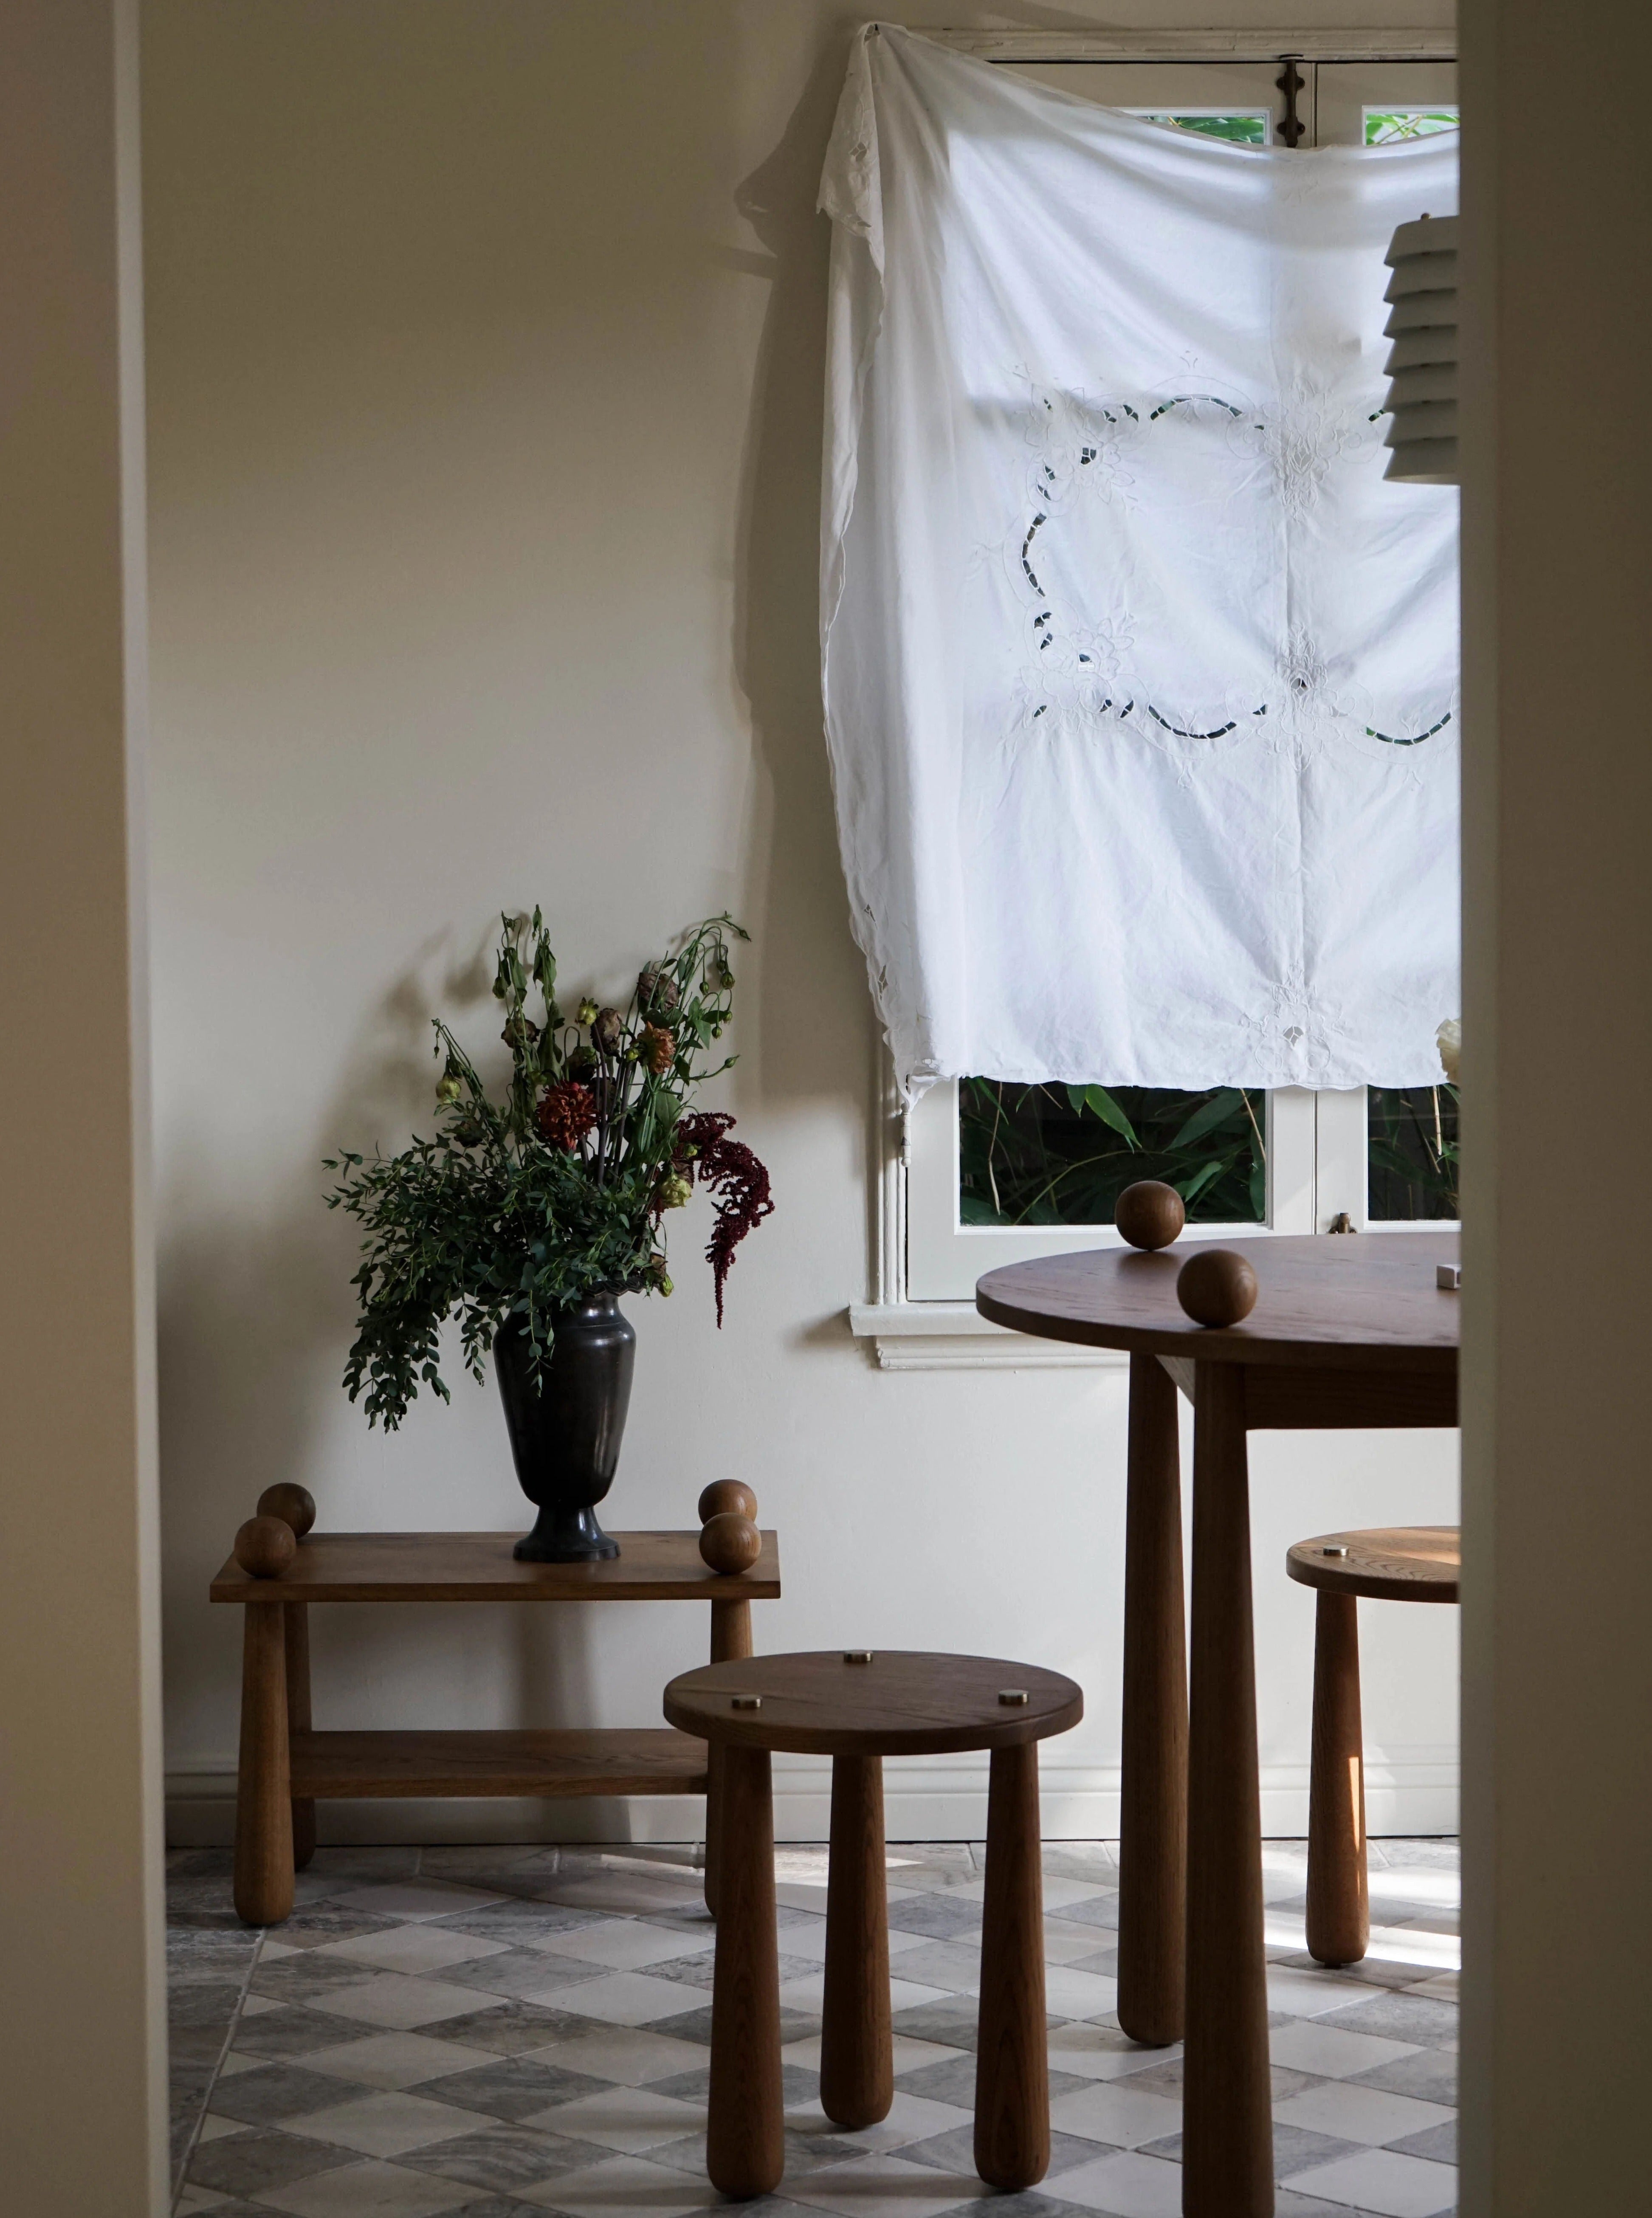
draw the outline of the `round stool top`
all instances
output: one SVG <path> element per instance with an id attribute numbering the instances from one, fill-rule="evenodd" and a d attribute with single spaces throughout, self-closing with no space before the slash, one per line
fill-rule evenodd
<path id="1" fill-rule="evenodd" d="M 665 1689 L 664 1713 L 667 1722 L 700 1738 L 790 1752 L 894 1756 L 979 1750 L 1027 1743 L 1065 1732 L 1080 1721 L 1083 1692 L 1073 1681 L 1045 1669 L 998 1659 L 901 1651 L 833 1651 L 726 1661 L 682 1675 Z"/>
<path id="2" fill-rule="evenodd" d="M 1286 1569 L 1290 1578 L 1316 1588 L 1370 1598 L 1430 1602 L 1455 1602 L 1459 1599 L 1460 1530 L 1458 1527 L 1382 1528 L 1326 1534 L 1293 1545 L 1288 1551 Z"/>

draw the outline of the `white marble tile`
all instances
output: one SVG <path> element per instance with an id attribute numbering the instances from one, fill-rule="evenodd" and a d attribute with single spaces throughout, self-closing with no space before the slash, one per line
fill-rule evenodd
<path id="1" fill-rule="evenodd" d="M 1098 2024 L 1068 2024 L 1053 2029 L 1049 2035 L 1049 2060 L 1051 2072 L 1069 2073 L 1097 2080 L 1116 2081 L 1160 2064 L 1181 2060 L 1181 2044 L 1161 2048 L 1146 2048 L 1133 2041 L 1117 2028 Z"/>
<path id="2" fill-rule="evenodd" d="M 1303 2091 L 1275 2106 L 1274 2116 L 1280 2122 L 1343 2140 L 1376 2146 L 1396 2141 L 1451 2122 L 1456 2112 L 1444 2106 L 1372 2087 L 1335 2081 Z"/>
<path id="3" fill-rule="evenodd" d="M 430 1924 L 410 1924 L 325 1944 L 311 1952 L 313 1956 L 331 1958 L 414 1974 L 441 1971 L 450 1966 L 504 1952 L 509 1944 L 480 1938 Z"/>
<path id="4" fill-rule="evenodd" d="M 345 2040 L 334 2047 L 306 2054 L 298 2060 L 303 2069 L 388 2091 L 415 2085 L 491 2061 L 486 2051 L 411 2032 L 391 2032 Z M 245 2059 L 244 2065 L 263 2060 Z"/>
<path id="5" fill-rule="evenodd" d="M 722 2201 L 708 2179 L 633 2157 L 619 2156 L 576 2172 L 565 2172 L 537 2185 L 512 2187 L 510 2193 L 519 2202 L 538 2204 L 570 2215 L 570 2218 L 681 2218 L 681 2214 L 712 2209 Z M 483 2199 L 473 2188 L 466 2193 L 480 2202 Z"/>
<path id="6" fill-rule="evenodd" d="M 1383 2149 L 1371 2149 L 1294 2174 L 1289 2183 L 1292 2192 L 1380 2215 L 1380 2218 L 1438 2218 L 1456 2208 L 1457 2180 L 1457 2168 Z"/>
<path id="7" fill-rule="evenodd" d="M 260 2190 L 257 2205 L 292 2215 L 292 2218 L 433 2218 L 480 2199 L 476 2188 L 376 2160 L 346 2165 L 277 2189 Z"/>
<path id="8" fill-rule="evenodd" d="M 548 1987 L 541 1993 L 529 1992 L 523 1999 L 619 2024 L 639 2026 L 706 2007 L 711 1998 L 706 1990 L 654 1978 L 641 1971 L 616 1971 L 588 1981 Z"/>
<path id="9" fill-rule="evenodd" d="M 966 2053 L 956 2048 L 896 2034 L 892 2036 L 893 2071 L 896 2076 L 927 2065 L 949 2060 Z M 822 2037 L 815 2034 L 783 2046 L 783 2060 L 812 2071 L 820 2070 Z"/>
<path id="10" fill-rule="evenodd" d="M 633 1969 L 692 1955 L 708 1953 L 715 1948 L 715 1930 L 712 1925 L 701 1931 L 684 1931 L 651 1924 L 645 1920 L 610 1919 L 597 1924 L 546 1936 L 557 1955 L 615 1969 Z"/>
<path id="11" fill-rule="evenodd" d="M 1267 1973 L 1267 1999 L 1269 2010 L 1308 2018 L 1370 2000 L 1372 1988 L 1324 1971 L 1270 1964 Z"/>
<path id="12" fill-rule="evenodd" d="M 283 2122 L 282 2129 L 334 2146 L 349 2147 L 365 2156 L 389 2158 L 477 2130 L 476 2114 L 402 2091 L 377 2091 Z"/>
<path id="13" fill-rule="evenodd" d="M 951 2174 L 888 2153 L 878 2153 L 819 2169 L 783 2183 L 780 2191 L 788 2200 L 851 2218 L 936 2218 L 986 2191 L 974 2174 Z"/>
<path id="14" fill-rule="evenodd" d="M 507 1899 L 496 1893 L 436 1879 L 368 1886 L 333 1898 L 340 1905 L 377 1915 L 406 1920 L 434 1918 L 483 1907 Z"/>
<path id="15" fill-rule="evenodd" d="M 485 2009 L 494 1998 L 470 1988 L 387 1972 L 368 1977 L 361 1984 L 307 1998 L 306 2006 L 328 2015 L 405 2031 Z"/>
<path id="16" fill-rule="evenodd" d="M 1312 2019 L 1300 2019 L 1293 2023 L 1272 2029 L 1269 2037 L 1271 2063 L 1326 2078 L 1338 2079 L 1350 2076 L 1417 2053 L 1417 2045 L 1323 2025 Z"/>
<path id="17" fill-rule="evenodd" d="M 578 2035 L 526 2053 L 533 2060 L 625 2085 L 640 2085 L 708 2066 L 709 2051 L 703 2046 L 649 2029 L 616 2026 L 611 2033 Z"/>
<path id="18" fill-rule="evenodd" d="M 1045 1974 L 1047 2011 L 1067 2019 L 1094 2019 L 1113 2013 L 1117 2005 L 1117 1982 L 1114 1978 L 1061 1965 L 1048 1965 Z"/>
<path id="19" fill-rule="evenodd" d="M 1101 2081 L 1055 2097 L 1050 2107 L 1051 2125 L 1057 2130 L 1121 2148 L 1131 2148 L 1180 2132 L 1182 2122 L 1181 2103 L 1154 2093 L 1130 2088 L 1127 2081 Z"/>
<path id="20" fill-rule="evenodd" d="M 783 1983 L 778 1992 L 783 2008 L 819 2015 L 824 2004 L 824 1972 L 803 1975 Z M 950 1999 L 955 1991 L 911 1981 L 892 1974 L 890 1984 L 891 2010 L 895 2012 L 920 2004 Z"/>
<path id="21" fill-rule="evenodd" d="M 251 2130 L 244 2122 L 209 2114 L 201 2120 L 197 2138 L 199 2142 L 204 2143 L 229 2137 Z"/>
<path id="22" fill-rule="evenodd" d="M 1128 2151 L 1111 2153 L 1086 2165 L 1063 2171 L 1056 2182 L 1044 2182 L 1043 2191 L 1054 2191 L 1061 2201 L 1107 2214 L 1110 2218 L 1182 2218 L 1182 2172 L 1180 2165 Z"/>
<path id="23" fill-rule="evenodd" d="M 883 2120 L 863 2128 L 847 2130 L 827 2118 L 819 2101 L 787 2105 L 788 2128 L 823 2132 L 869 2151 L 882 2151 L 910 2145 L 973 2123 L 973 2112 L 955 2105 L 896 2091 L 888 2113 Z"/>
<path id="24" fill-rule="evenodd" d="M 635 2155 L 704 2128 L 704 2107 L 677 2099 L 641 2086 L 616 2086 L 577 2097 L 572 2102 L 554 2104 L 523 2120 L 523 2123 L 544 2131 Z"/>

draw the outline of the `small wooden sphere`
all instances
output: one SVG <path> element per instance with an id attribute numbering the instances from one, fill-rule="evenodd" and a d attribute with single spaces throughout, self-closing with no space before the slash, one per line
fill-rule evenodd
<path id="1" fill-rule="evenodd" d="M 1253 1310 L 1258 1298 L 1259 1286 L 1253 1267 L 1243 1255 L 1232 1249 L 1213 1248 L 1194 1254 L 1181 1268 L 1177 1278 L 1177 1295 L 1184 1311 L 1200 1325 L 1220 1328 L 1237 1324 Z"/>
<path id="2" fill-rule="evenodd" d="M 288 1524 L 296 1540 L 302 1540 L 314 1526 L 316 1513 L 314 1500 L 307 1490 L 294 1482 L 281 1482 L 266 1488 L 258 1499 L 257 1514 L 260 1517 L 275 1517 Z"/>
<path id="3" fill-rule="evenodd" d="M 757 1497 L 751 1489 L 740 1482 L 726 1480 L 711 1483 L 701 1493 L 696 1511 L 703 1526 L 711 1518 L 733 1512 L 744 1519 L 755 1520 L 758 1514 Z"/>
<path id="4" fill-rule="evenodd" d="M 1123 1239 L 1134 1248 L 1145 1251 L 1155 1251 L 1171 1245 L 1185 1229 L 1185 1208 L 1181 1197 L 1172 1186 L 1159 1180 L 1148 1180 L 1131 1184 L 1118 1195 L 1115 1207 L 1115 1224 Z"/>
<path id="5" fill-rule="evenodd" d="M 758 1559 L 762 1548 L 761 1534 L 748 1517 L 732 1510 L 717 1513 L 708 1520 L 699 1538 L 700 1552 L 707 1565 L 720 1574 L 738 1575 L 748 1571 Z"/>
<path id="6" fill-rule="evenodd" d="M 234 1559 L 253 1578 L 275 1578 L 292 1563 L 298 1546 L 292 1527 L 282 1517 L 261 1514 L 245 1521 L 237 1533 L 233 1548 Z"/>

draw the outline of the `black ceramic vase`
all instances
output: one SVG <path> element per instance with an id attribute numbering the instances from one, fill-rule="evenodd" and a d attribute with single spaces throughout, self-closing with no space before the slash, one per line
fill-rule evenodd
<path id="1" fill-rule="evenodd" d="M 605 1292 L 554 1315 L 552 1354 L 536 1381 L 529 1369 L 528 1337 L 519 1321 L 510 1318 L 497 1335 L 492 1353 L 518 1481 L 539 1513 L 534 1529 L 516 1544 L 513 1553 L 519 1561 L 563 1563 L 612 1558 L 620 1553 L 618 1544 L 603 1531 L 595 1514 L 616 1475 L 629 1398 L 636 1335 L 613 1294 Z"/>

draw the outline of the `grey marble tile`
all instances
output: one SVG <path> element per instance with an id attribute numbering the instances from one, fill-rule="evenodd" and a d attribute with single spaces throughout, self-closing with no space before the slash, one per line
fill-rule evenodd
<path id="1" fill-rule="evenodd" d="M 601 1975 L 605 1967 L 529 1948 L 509 1948 L 500 1952 L 443 1967 L 436 1976 L 446 1985 L 473 1988 L 481 1993 L 522 2000 L 558 1988 L 582 1984 Z"/>
<path id="2" fill-rule="evenodd" d="M 495 1904 L 458 1911 L 430 1922 L 446 1929 L 514 1947 L 537 1939 L 548 1939 L 560 1931 L 572 1931 L 605 1920 L 612 1912 L 527 1899 L 512 1899 Z"/>
<path id="3" fill-rule="evenodd" d="M 251 2016 L 244 2015 L 237 2023 L 232 2045 L 238 2053 L 267 2058 L 297 2057 L 316 2049 L 337 2046 L 342 2037 L 340 2021 L 335 2017 L 325 2017 L 295 2004 Z"/>
<path id="4" fill-rule="evenodd" d="M 1322 2017 L 1321 2023 L 1439 2048 L 1455 2050 L 1460 2022 L 1457 2006 L 1438 1998 L 1390 1992 L 1374 1994 L 1370 2000 L 1350 2004 Z"/>
<path id="5" fill-rule="evenodd" d="M 275 2129 L 255 2130 L 198 2146 L 190 2162 L 187 2177 L 190 2184 L 249 2198 L 356 2160 L 355 2151 L 334 2147 Z"/>
<path id="6" fill-rule="evenodd" d="M 554 2007 L 508 1999 L 488 2005 L 480 1995 L 477 2012 L 440 2023 L 439 2038 L 504 2057 L 546 2047 L 555 2041 L 612 2032 L 612 2027 Z"/>
<path id="7" fill-rule="evenodd" d="M 962 1998 L 934 2003 L 916 2004 L 894 2013 L 892 2023 L 896 2033 L 974 2053 L 977 2044 L 978 2006 L 973 1998 Z"/>
<path id="8" fill-rule="evenodd" d="M 399 1921 L 375 1914 L 325 1903 L 296 1908 L 291 1917 L 281 1925 L 268 1930 L 269 1939 L 286 1948 L 306 1950 L 393 1929 Z"/>
<path id="9" fill-rule="evenodd" d="M 671 2037 L 710 2046 L 712 2011 L 708 2004 L 704 2009 L 661 2017 L 656 2029 Z M 782 2045 L 819 2033 L 820 2024 L 820 2017 L 782 2007 L 780 2017 Z M 819 1966 L 810 1966 L 809 1970 L 818 1973 Z"/>
<path id="10" fill-rule="evenodd" d="M 239 2005 L 244 1986 L 243 1979 L 219 1978 L 188 1980 L 169 1987 L 168 2012 L 170 2024 L 181 2029 L 220 2026 L 226 2028 Z"/>
<path id="11" fill-rule="evenodd" d="M 214 2115 L 250 2124 L 271 2125 L 350 2099 L 353 2094 L 368 2091 L 336 2077 L 306 2070 L 300 2064 L 273 2062 L 220 2079 L 212 2094 L 211 2108 Z"/>
<path id="12" fill-rule="evenodd" d="M 300 2003 L 365 1982 L 372 1974 L 372 1967 L 310 1952 L 294 1957 L 260 1961 L 251 1977 L 250 1992 L 272 2001 Z"/>
<path id="13" fill-rule="evenodd" d="M 923 1935 L 941 1941 L 950 1941 L 961 1933 L 979 1936 L 982 1921 L 981 1904 L 944 1895 L 924 1894 L 890 1902 L 888 1921 L 892 1930 Z"/>
<path id="14" fill-rule="evenodd" d="M 702 2105 L 708 2098 L 710 2070 L 707 2066 L 649 2081 L 647 2091 Z M 783 2062 L 783 2100 L 788 2110 L 816 2101 L 819 2092 L 819 2072 L 795 2064 Z"/>
<path id="15" fill-rule="evenodd" d="M 556 2103 L 572 2101 L 579 2096 L 603 2091 L 613 2083 L 519 2055 L 480 2061 L 476 2068 L 449 2073 L 406 2091 L 508 2122 L 522 2120 Z"/>
<path id="16" fill-rule="evenodd" d="M 1457 2163 L 1457 2123 L 1455 2118 L 1385 2146 L 1398 2153 L 1450 2165 Z"/>
<path id="17" fill-rule="evenodd" d="M 1117 1931 L 1118 1924 L 1118 1896 L 1115 1893 L 1096 1895 L 1049 1909 L 1048 1914 L 1058 1918 L 1063 1923 L 1089 1924 L 1105 1930 Z"/>
<path id="18" fill-rule="evenodd" d="M 1455 2107 L 1457 2100 L 1458 2072 L 1456 2050 L 1423 2048 L 1412 2054 L 1352 2075 L 1350 2082 Z"/>
<path id="19" fill-rule="evenodd" d="M 528 2187 L 562 2172 L 576 2170 L 606 2160 L 615 2153 L 608 2148 L 518 2125 L 500 2123 L 425 2149 L 402 2153 L 396 2160 L 404 2166 L 480 2188 L 501 2191 Z"/>
<path id="20" fill-rule="evenodd" d="M 973 2122 L 956 2127 L 923 2141 L 901 2146 L 897 2153 L 903 2160 L 920 2163 L 944 2172 L 969 2176 L 974 2173 Z M 1050 2161 L 1047 2178 L 1053 2181 L 1063 2172 L 1094 2160 L 1103 2147 L 1096 2141 L 1052 2130 Z"/>

